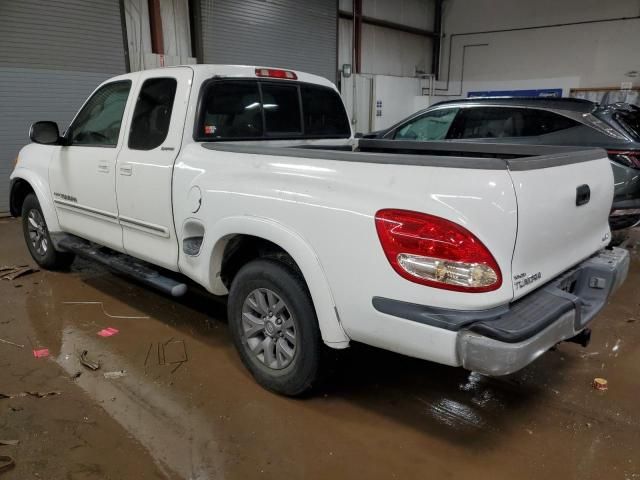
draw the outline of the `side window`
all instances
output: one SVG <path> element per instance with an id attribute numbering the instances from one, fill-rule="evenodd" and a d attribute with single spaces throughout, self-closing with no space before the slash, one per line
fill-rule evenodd
<path id="1" fill-rule="evenodd" d="M 445 139 L 453 121 L 459 109 L 457 108 L 444 108 L 429 112 L 407 123 L 396 131 L 394 138 L 398 140 L 407 140 L 428 141 L 441 140 Z"/>
<path id="2" fill-rule="evenodd" d="M 305 133 L 305 135 L 316 136 L 338 136 L 349 137 L 351 133 L 347 115 L 342 102 L 339 96 L 336 92 L 329 88 L 306 85 L 300 87 L 302 101 Z"/>
<path id="3" fill-rule="evenodd" d="M 265 130 L 268 135 L 279 136 L 283 136 L 289 134 L 301 134 L 302 130 L 298 89 L 297 85 L 282 85 L 267 83 L 261 83 L 265 124 Z"/>
<path id="4" fill-rule="evenodd" d="M 470 107 L 462 109 L 452 129 L 450 138 L 461 139 L 486 138 L 519 137 L 535 136 L 542 135 L 566 129 L 579 125 L 579 123 L 566 117 L 545 110 L 511 107 Z"/>
<path id="5" fill-rule="evenodd" d="M 197 130 L 197 137 L 205 139 L 239 138 L 248 138 L 259 137 L 263 136 L 262 111 L 257 81 L 217 81 L 210 84 L 204 93 L 201 107 L 202 111 Z"/>
<path id="6" fill-rule="evenodd" d="M 515 137 L 522 136 L 524 127 L 526 109 L 514 108 L 508 107 L 504 108 L 496 107 L 469 107 L 462 109 L 456 121 L 450 137 L 457 139 L 488 138 Z"/>
<path id="7" fill-rule="evenodd" d="M 178 82 L 173 78 L 155 78 L 146 80 L 142 86 L 135 107 L 129 135 L 128 145 L 129 149 L 146 150 L 151 150 L 161 145 L 167 137 L 170 124 L 172 110 Z"/>
<path id="8" fill-rule="evenodd" d="M 525 114 L 525 121 L 522 136 L 532 136 L 543 135 L 568 129 L 580 125 L 580 123 L 567 117 L 548 111 L 536 109 L 528 109 Z"/>
<path id="9" fill-rule="evenodd" d="M 131 85 L 131 81 L 119 81 L 105 85 L 97 91 L 87 102 L 77 116 L 74 122 L 69 128 L 69 134 L 72 145 L 117 146 L 122 119 Z"/>

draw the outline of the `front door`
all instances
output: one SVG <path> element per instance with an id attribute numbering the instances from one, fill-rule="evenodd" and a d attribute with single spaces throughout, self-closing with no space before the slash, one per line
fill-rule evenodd
<path id="1" fill-rule="evenodd" d="M 120 223 L 123 229 L 123 242 L 125 251 L 131 255 L 175 271 L 178 267 L 178 242 L 174 225 L 172 203 L 172 183 L 174 162 L 180 150 L 193 73 L 190 67 L 165 69 L 160 76 L 157 72 L 141 72 L 136 90 L 136 101 L 132 116 L 127 125 L 128 135 L 118 157 L 116 179 L 116 189 Z"/>
<path id="2" fill-rule="evenodd" d="M 115 187 L 115 174 L 117 157 L 125 136 L 122 131 L 121 127 L 132 84 L 129 79 L 107 83 L 98 88 L 83 106 L 67 131 L 65 136 L 69 144 L 56 148 L 51 161 L 49 172 L 49 179 L 59 222 L 62 230 L 115 249 L 123 251 L 122 229 L 119 223 Z"/>

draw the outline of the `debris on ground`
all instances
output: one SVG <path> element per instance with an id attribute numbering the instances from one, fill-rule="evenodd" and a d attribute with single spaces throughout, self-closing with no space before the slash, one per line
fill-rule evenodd
<path id="1" fill-rule="evenodd" d="M 0 267 L 0 278 L 12 281 L 22 276 L 29 274 L 34 273 L 39 271 L 39 269 L 31 267 L 24 265 L 18 266 L 4 266 Z"/>
<path id="2" fill-rule="evenodd" d="M 14 440 L 0 439 L 0 445 L 5 446 L 14 446 L 19 444 L 19 440 Z"/>
<path id="3" fill-rule="evenodd" d="M 146 355 L 144 364 L 145 368 L 146 368 L 150 355 L 151 352 L 153 348 L 153 344 L 152 342 L 149 346 L 149 348 Z"/>
<path id="4" fill-rule="evenodd" d="M 45 397 L 61 395 L 62 392 L 58 391 L 41 392 L 31 391 L 19 392 L 21 393 L 12 394 L 0 393 L 0 399 L 7 399 L 20 398 L 30 396 L 38 398 L 45 398 Z"/>
<path id="5" fill-rule="evenodd" d="M 29 396 L 35 397 L 38 398 L 43 398 L 51 396 L 56 396 L 61 395 L 62 392 L 58 391 L 41 392 L 29 391 L 24 392 Z"/>
<path id="6" fill-rule="evenodd" d="M 595 378 L 592 384 L 593 388 L 600 391 L 604 391 L 608 389 L 608 382 L 606 379 L 602 378 Z"/>
<path id="7" fill-rule="evenodd" d="M 2 473 L 11 469 L 15 466 L 15 461 L 12 457 L 4 455 L 0 455 L 0 473 Z"/>
<path id="8" fill-rule="evenodd" d="M 175 373 L 181 366 L 189 360 L 186 345 L 183 340 L 175 340 L 172 338 L 163 343 L 158 343 L 158 364 L 162 366 L 169 365 L 175 365 L 171 373 Z"/>
<path id="9" fill-rule="evenodd" d="M 105 372 L 103 375 L 105 379 L 112 379 L 121 378 L 127 375 L 125 370 L 119 370 L 121 371 L 117 371 Z"/>
<path id="10" fill-rule="evenodd" d="M 75 373 L 71 378 L 73 380 L 77 379 L 78 378 L 82 375 L 82 372 L 79 371 Z"/>
<path id="11" fill-rule="evenodd" d="M 100 367 L 100 363 L 89 358 L 88 356 L 88 352 L 89 351 L 85 350 L 80 354 L 79 359 L 80 363 L 87 368 L 94 371 L 99 369 Z"/>
<path id="12" fill-rule="evenodd" d="M 15 343 L 4 339 L 0 338 L 0 343 L 2 343 L 14 346 L 20 348 L 24 348 L 24 345 Z"/>
<path id="13" fill-rule="evenodd" d="M 115 328 L 111 327 L 108 327 L 98 332 L 97 334 L 102 337 L 109 337 L 119 333 L 119 330 Z"/>
<path id="14" fill-rule="evenodd" d="M 100 305 L 102 310 L 103 314 L 111 318 L 118 319 L 148 319 L 148 316 L 133 316 L 117 315 L 113 315 L 109 313 L 105 310 L 103 302 L 95 301 L 72 301 L 68 302 L 63 302 L 63 304 L 68 305 Z"/>
<path id="15" fill-rule="evenodd" d="M 181 363 L 188 361 L 186 346 L 183 340 L 171 340 L 163 344 L 162 343 L 161 354 L 161 358 L 160 365 L 172 364 Z"/>
<path id="16" fill-rule="evenodd" d="M 33 354 L 35 358 L 41 358 L 48 357 L 50 352 L 49 351 L 47 348 L 42 348 L 44 349 L 35 349 L 33 350 Z"/>
<path id="17" fill-rule="evenodd" d="M 590 352 L 586 353 L 581 353 L 580 356 L 582 358 L 586 358 L 596 356 L 600 354 L 600 352 Z"/>

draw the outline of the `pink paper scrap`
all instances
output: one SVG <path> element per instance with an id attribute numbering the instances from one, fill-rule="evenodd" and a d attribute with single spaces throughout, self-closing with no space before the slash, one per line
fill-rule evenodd
<path id="1" fill-rule="evenodd" d="M 117 329 L 112 327 L 108 327 L 98 332 L 98 335 L 104 337 L 109 337 L 114 335 L 118 333 L 120 331 Z"/>
<path id="2" fill-rule="evenodd" d="M 49 350 L 45 348 L 43 349 L 33 350 L 33 354 L 35 358 L 39 358 L 48 357 L 49 355 Z"/>

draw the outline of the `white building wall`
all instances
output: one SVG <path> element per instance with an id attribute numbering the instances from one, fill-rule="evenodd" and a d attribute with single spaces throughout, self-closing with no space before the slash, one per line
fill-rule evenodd
<path id="1" fill-rule="evenodd" d="M 571 88 L 619 87 L 622 82 L 634 82 L 636 86 L 640 85 L 640 78 L 628 76 L 629 72 L 640 70 L 640 2 L 636 0 L 564 0 L 560 2 L 549 0 L 447 0 L 444 5 L 442 54 L 440 65 L 441 71 L 438 94 L 465 97 L 468 91 L 552 88 L 562 88 L 565 96 Z M 612 21 L 561 26 L 557 24 L 595 21 L 593 20 L 619 19 Z M 534 29 L 492 32 L 496 30 L 522 29 L 530 27 L 544 27 Z M 449 48 L 451 44 L 451 57 L 449 65 Z M 446 81 L 449 72 L 448 89 Z"/>

